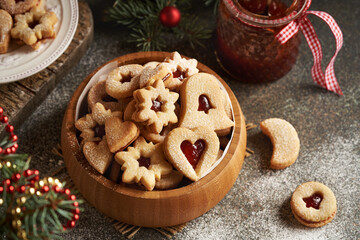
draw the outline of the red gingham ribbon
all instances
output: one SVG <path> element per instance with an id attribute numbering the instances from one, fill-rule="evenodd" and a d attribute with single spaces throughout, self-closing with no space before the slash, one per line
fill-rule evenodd
<path id="1" fill-rule="evenodd" d="M 319 11 L 308 11 L 312 0 L 307 0 L 301 15 L 286 25 L 275 37 L 283 45 L 301 29 L 306 39 L 314 57 L 314 64 L 311 71 L 313 80 L 321 86 L 340 95 L 343 95 L 334 73 L 334 62 L 337 55 L 343 44 L 343 36 L 339 27 L 333 18 L 327 13 Z M 324 20 L 329 26 L 335 37 L 336 41 L 336 52 L 327 66 L 324 74 L 321 66 L 322 56 L 322 48 L 314 28 L 311 23 L 307 18 L 310 13 L 317 16 Z M 255 18 L 240 12 L 234 4 L 232 0 L 225 0 L 224 2 L 227 6 L 235 15 L 240 20 L 245 19 L 258 24 L 276 24 L 283 23 L 290 20 L 299 13 L 295 11 L 282 19 L 267 20 Z M 256 25 L 245 22 L 247 24 L 254 26 Z"/>
<path id="2" fill-rule="evenodd" d="M 341 31 L 335 20 L 328 14 L 324 12 L 320 11 L 305 11 L 303 15 L 299 18 L 291 22 L 283 29 L 277 34 L 276 38 L 279 42 L 283 44 L 287 41 L 298 32 L 299 28 L 301 29 L 307 41 L 313 55 L 314 59 L 314 63 L 311 71 L 313 80 L 321 86 L 340 95 L 344 95 L 343 94 L 337 81 L 334 71 L 334 63 L 335 59 L 343 44 L 343 36 Z M 321 45 L 314 28 L 311 23 L 306 16 L 312 14 L 317 16 L 324 20 L 329 26 L 335 37 L 336 41 L 336 50 L 334 55 L 331 59 L 326 69 L 324 74 L 321 66 L 322 56 L 323 56 L 322 51 Z M 308 7 L 311 3 L 311 0 L 309 0 Z"/>

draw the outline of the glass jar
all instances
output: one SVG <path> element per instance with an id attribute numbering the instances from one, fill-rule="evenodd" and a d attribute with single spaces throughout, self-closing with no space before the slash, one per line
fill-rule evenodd
<path id="1" fill-rule="evenodd" d="M 276 1 L 286 8 L 282 14 L 274 16 L 266 16 L 252 13 L 239 4 L 239 0 L 222 0 L 219 5 L 217 23 L 217 55 L 223 68 L 233 77 L 244 82 L 257 83 L 274 81 L 282 77 L 291 70 L 296 61 L 298 55 L 300 42 L 300 37 L 299 32 L 295 35 L 284 44 L 281 44 L 275 37 L 287 24 L 301 16 L 306 4 L 307 0 L 294 0 L 289 8 L 283 0 Z"/>

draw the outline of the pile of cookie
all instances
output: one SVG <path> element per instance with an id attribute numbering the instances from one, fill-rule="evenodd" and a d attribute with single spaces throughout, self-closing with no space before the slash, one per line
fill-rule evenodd
<path id="1" fill-rule="evenodd" d="M 147 190 L 176 188 L 185 179 L 189 182 L 199 180 L 222 155 L 224 149 L 229 141 L 231 130 L 234 125 L 231 106 L 226 92 L 221 89 L 218 79 L 213 75 L 201 72 L 197 68 L 197 60 L 182 58 L 179 53 L 175 52 L 161 62 L 150 62 L 143 65 L 135 64 L 123 65 L 112 70 L 107 76 L 106 81 L 101 81 L 92 86 L 88 93 L 87 100 L 89 112 L 76 121 L 75 126 L 79 131 L 79 142 L 84 155 L 92 167 L 102 174 L 112 173 L 119 174 L 121 181 L 126 184 L 135 185 Z"/>
<path id="2" fill-rule="evenodd" d="M 26 44 L 30 46 L 34 49 L 38 49 L 45 40 L 51 38 L 55 38 L 55 34 L 54 27 L 58 20 L 58 19 L 55 13 L 47 10 L 45 0 L 25 0 L 21 1 L 13 0 L 0 0 L 0 54 L 4 54 L 8 51 L 10 40 L 14 40 L 17 44 L 22 45 Z"/>

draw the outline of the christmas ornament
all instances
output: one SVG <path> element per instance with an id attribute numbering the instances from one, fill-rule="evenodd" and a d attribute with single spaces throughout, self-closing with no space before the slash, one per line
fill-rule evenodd
<path id="1" fill-rule="evenodd" d="M 50 177 L 46 177 L 40 180 L 39 171 L 35 169 L 29 169 L 29 165 L 30 161 L 26 154 L 14 154 L 18 148 L 17 142 L 18 138 L 14 133 L 14 127 L 8 123 L 8 117 L 3 114 L 3 108 L 0 107 L 0 122 L 6 125 L 5 129 L 9 134 L 0 143 L 0 239 L 52 239 L 59 238 L 59 235 L 68 229 L 75 227 L 76 223 L 79 219 L 79 214 L 81 210 L 78 205 L 83 201 L 76 199 L 75 195 L 70 192 L 60 180 Z"/>
<path id="2" fill-rule="evenodd" d="M 127 34 L 129 42 L 135 43 L 137 47 L 144 51 L 164 50 L 164 49 L 170 41 L 166 41 L 172 34 L 177 41 L 186 41 L 194 50 L 196 46 L 204 47 L 203 40 L 211 38 L 212 34 L 212 30 L 206 27 L 206 21 L 202 21 L 197 17 L 196 8 L 191 6 L 198 3 L 188 0 L 161 0 L 153 1 L 133 0 L 129 1 L 123 0 L 116 0 L 112 6 L 106 10 L 104 19 L 129 28 L 131 34 Z M 217 5 L 219 0 L 203 0 L 205 6 L 213 5 Z"/>
<path id="3" fill-rule="evenodd" d="M 173 6 L 165 6 L 161 11 L 159 17 L 161 24 L 167 27 L 175 27 L 179 24 L 181 19 L 181 15 L 180 10 Z"/>

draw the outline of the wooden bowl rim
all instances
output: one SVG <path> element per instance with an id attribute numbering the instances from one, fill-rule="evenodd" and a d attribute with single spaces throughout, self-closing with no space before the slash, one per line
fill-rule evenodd
<path id="1" fill-rule="evenodd" d="M 76 158 L 79 163 L 92 179 L 101 184 L 105 187 L 113 190 L 114 192 L 136 198 L 151 199 L 168 199 L 175 198 L 181 195 L 185 195 L 190 194 L 194 191 L 198 190 L 201 185 L 203 187 L 211 183 L 211 180 L 216 179 L 216 175 L 226 167 L 230 161 L 234 153 L 228 151 L 221 162 L 208 174 L 196 182 L 190 183 L 190 184 L 179 188 L 167 190 L 157 190 L 149 191 L 136 189 L 115 183 L 105 177 L 96 171 L 88 162 L 83 155 L 81 157 L 85 159 L 85 161 L 80 161 Z M 117 60 L 118 66 L 126 64 L 129 64 L 134 61 L 149 57 L 163 59 L 171 54 L 170 52 L 161 52 L 154 51 L 150 52 L 140 52 L 127 54 L 113 59 L 103 64 L 90 73 L 80 84 L 75 91 L 66 110 L 73 109 L 71 116 L 73 122 L 69 124 L 74 125 L 75 119 L 75 112 L 77 102 L 83 90 L 93 75 L 106 65 Z M 223 79 L 207 66 L 199 62 L 198 63 L 198 68 L 204 70 L 208 73 L 215 75 L 222 84 L 228 94 L 234 111 L 234 108 L 238 108 L 239 112 L 241 112 L 240 106 L 233 92 Z M 241 116 L 238 117 L 234 116 L 235 125 L 233 131 L 233 137 L 228 150 L 230 150 L 232 145 L 236 145 L 240 143 L 240 134 L 236 135 L 235 132 L 239 131 L 240 132 L 246 130 L 241 128 Z M 76 137 L 76 130 L 74 126 L 71 130 L 71 134 L 75 137 L 77 144 L 75 145 L 71 144 L 71 148 L 78 148 L 73 150 L 73 152 L 82 152 Z M 128 62 L 123 60 L 132 59 Z M 181 55 L 188 59 L 189 57 Z M 156 61 L 155 59 L 148 61 Z M 83 163 L 87 165 L 85 167 Z"/>

